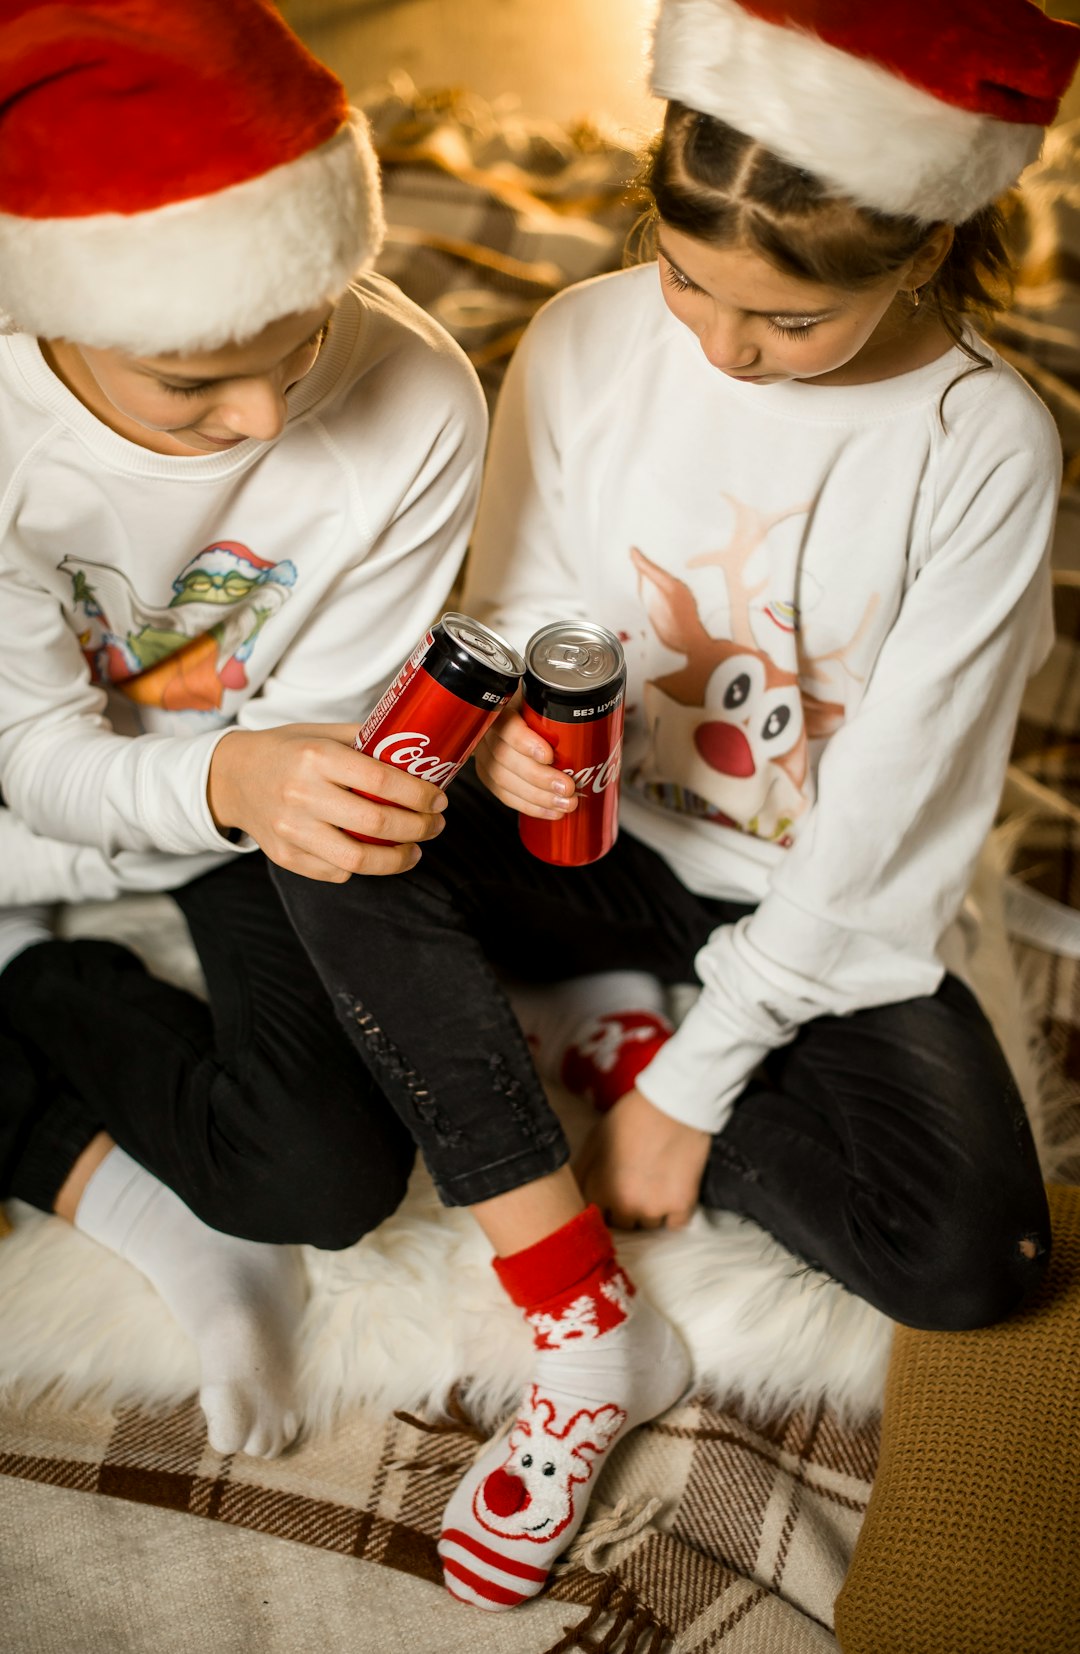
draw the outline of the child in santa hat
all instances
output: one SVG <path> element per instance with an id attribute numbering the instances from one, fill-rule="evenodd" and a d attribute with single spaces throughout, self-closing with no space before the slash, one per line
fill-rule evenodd
<path id="1" fill-rule="evenodd" d="M 1026 0 L 926 0 L 892 8 L 830 0 L 663 0 L 656 31 L 652 86 L 670 102 L 649 169 L 657 235 L 656 261 L 570 289 L 536 318 L 512 364 L 498 410 L 465 602 L 519 645 L 552 619 L 595 620 L 624 639 L 629 671 L 621 836 L 605 859 L 571 871 L 533 860 L 519 843 L 514 812 L 552 820 L 577 805 L 553 752 L 511 711 L 480 748 L 477 782 L 459 781 L 446 832 L 407 881 L 354 881 L 340 892 L 280 874 L 284 898 L 332 993 L 355 993 L 381 1032 L 368 1061 L 419 1137 L 445 1200 L 481 1207 L 496 1238 L 501 1201 L 544 1190 L 533 1247 L 499 1266 L 538 1331 L 538 1374 L 509 1439 L 489 1449 L 452 1498 L 441 1549 L 450 1590 L 489 1609 L 530 1595 L 573 1530 L 556 1493 L 576 1487 L 577 1512 L 612 1438 L 605 1413 L 635 1391 L 629 1321 L 612 1340 L 592 1290 L 560 1311 L 543 1304 L 553 1271 L 568 1279 L 559 1222 L 587 1223 L 562 1139 L 494 968 L 539 983 L 609 971 L 592 1008 L 575 982 L 539 1033 L 541 1058 L 610 1101 L 577 1166 L 585 1193 L 624 1226 L 682 1225 L 699 1203 L 751 1216 L 805 1260 L 899 1320 L 930 1328 L 972 1327 L 1006 1315 L 1042 1276 L 1050 1240 L 1046 1201 L 1024 1107 L 984 1014 L 940 954 L 993 818 L 1024 683 L 1050 645 L 1048 556 L 1061 462 L 1057 434 L 1045 407 L 975 331 L 1008 271 L 998 199 L 1034 156 L 1080 55 L 1080 29 L 1051 21 Z M 416 1021 L 400 988 L 400 962 L 421 945 L 435 979 L 454 983 Z M 701 997 L 670 1038 L 651 979 L 678 984 L 697 978 Z M 589 1411 L 594 1435 L 573 1469 L 549 1439 L 576 1440 L 575 1410 Z M 479 1130 L 491 1151 L 479 1176 L 468 1151 Z M 353 916 L 329 943 L 329 912 Z"/>
<path id="2" fill-rule="evenodd" d="M 414 1148 L 348 1045 L 268 880 L 264 853 L 316 881 L 401 873 L 442 825 L 437 788 L 353 751 L 356 727 L 445 598 L 461 559 L 475 504 L 487 422 L 475 375 L 450 339 L 370 267 L 383 231 L 377 163 L 364 119 L 264 0 L 83 0 L 7 0 L 0 12 L 0 304 L 10 321 L 0 345 L 0 471 L 4 477 L 0 610 L 0 1192 L 58 1212 L 145 1272 L 198 1346 L 210 1440 L 218 1450 L 273 1455 L 296 1433 L 288 1354 L 302 1293 L 293 1242 L 341 1248 L 375 1226 L 402 1198 Z M 133 953 L 108 941 L 52 939 L 47 904 L 169 890 L 187 920 L 206 975 L 209 1006 L 151 977 Z M 394 841 L 362 846 L 346 829 Z"/>

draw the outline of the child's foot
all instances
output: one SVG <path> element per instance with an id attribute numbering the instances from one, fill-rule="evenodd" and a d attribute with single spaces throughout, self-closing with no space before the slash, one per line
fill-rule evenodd
<path id="1" fill-rule="evenodd" d="M 634 1087 L 637 1078 L 673 1033 L 672 1025 L 666 1017 L 654 1011 L 628 1011 L 597 1016 L 577 1028 L 574 1041 L 563 1054 L 560 1077 L 567 1090 L 589 1099 L 598 1111 L 605 1112 Z"/>
<path id="2" fill-rule="evenodd" d="M 634 1087 L 638 1076 L 673 1032 L 673 1026 L 665 1014 L 665 991 L 658 980 L 641 972 L 621 971 L 583 977 L 541 987 L 516 984 L 510 995 L 542 1078 L 560 1081 L 569 1090 L 588 1099 L 603 1113 Z"/>
<path id="3" fill-rule="evenodd" d="M 446 1586 L 455 1597 L 489 1610 L 509 1608 L 539 1593 L 555 1558 L 569 1545 L 581 1525 L 607 1452 L 631 1429 L 668 1409 L 685 1393 L 690 1377 L 689 1355 L 672 1326 L 635 1293 L 633 1285 L 615 1261 L 609 1236 L 596 1208 L 590 1208 L 547 1239 L 494 1265 L 511 1297 L 524 1308 L 539 1351 L 534 1376 L 510 1432 L 488 1447 L 455 1490 L 446 1511 L 439 1548 Z"/>
<path id="4" fill-rule="evenodd" d="M 212 1448 L 223 1454 L 241 1451 L 260 1457 L 276 1457 L 294 1438 L 299 1427 L 292 1390 L 292 1343 L 305 1295 L 302 1265 L 296 1248 L 251 1242 L 211 1230 L 170 1190 L 116 1146 L 89 1179 L 74 1217 L 78 1228 L 131 1263 L 149 1279 L 198 1349 L 201 1368 L 200 1399 Z"/>

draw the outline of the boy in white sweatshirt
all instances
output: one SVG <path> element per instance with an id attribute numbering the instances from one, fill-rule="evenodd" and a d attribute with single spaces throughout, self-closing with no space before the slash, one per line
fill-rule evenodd
<path id="1" fill-rule="evenodd" d="M 474 508 L 487 419 L 475 376 L 453 342 L 391 285 L 368 271 L 383 232 L 377 165 L 363 118 L 263 0 L 189 0 L 181 9 L 128 0 L 58 8 L 30 1 L 4 24 L 0 144 L 11 159 L 0 181 L 0 304 L 11 320 L 0 346 L 0 788 L 0 1192 L 56 1211 L 142 1269 L 198 1346 L 210 1440 L 218 1450 L 274 1454 L 295 1434 L 289 1346 L 303 1291 L 292 1242 L 347 1246 L 397 1206 L 412 1163 L 413 1146 L 349 1046 L 269 883 L 265 853 L 311 880 L 399 874 L 441 828 L 444 797 L 431 785 L 354 752 L 354 731 L 444 599 L 460 563 Z M 206 977 L 208 1006 L 151 977 L 132 953 L 109 942 L 52 940 L 49 903 L 169 890 L 187 919 Z M 394 842 L 360 845 L 347 829 Z"/>

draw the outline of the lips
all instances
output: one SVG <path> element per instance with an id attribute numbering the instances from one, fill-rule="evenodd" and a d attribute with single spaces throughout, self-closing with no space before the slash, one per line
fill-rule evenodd
<path id="1" fill-rule="evenodd" d="M 201 432 L 196 433 L 203 440 L 212 444 L 216 447 L 225 448 L 230 448 L 236 446 L 246 438 L 240 437 L 220 438 Z"/>

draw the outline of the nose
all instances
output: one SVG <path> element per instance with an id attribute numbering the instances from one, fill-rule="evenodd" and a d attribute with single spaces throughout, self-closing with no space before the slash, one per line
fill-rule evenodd
<path id="1" fill-rule="evenodd" d="M 252 378 L 232 390 L 228 404 L 220 409 L 220 417 L 229 430 L 237 436 L 267 441 L 277 437 L 283 429 L 287 418 L 288 408 L 284 393 L 273 380 Z"/>
<path id="2" fill-rule="evenodd" d="M 744 337 L 738 318 L 724 318 L 714 315 L 699 335 L 702 349 L 710 365 L 722 371 L 741 371 L 753 365 L 759 354 L 756 346 Z"/>
<path id="3" fill-rule="evenodd" d="M 700 755 L 710 767 L 721 773 L 738 778 L 745 778 L 755 774 L 755 764 L 751 748 L 742 730 L 735 725 L 719 721 L 710 721 L 699 725 L 694 732 L 694 743 Z"/>
<path id="4" fill-rule="evenodd" d="M 523 1481 L 508 1472 L 504 1466 L 499 1466 L 487 1476 L 483 1485 L 484 1499 L 489 1509 L 496 1515 L 503 1517 L 513 1515 L 527 1507 L 530 1502 L 530 1495 Z"/>

